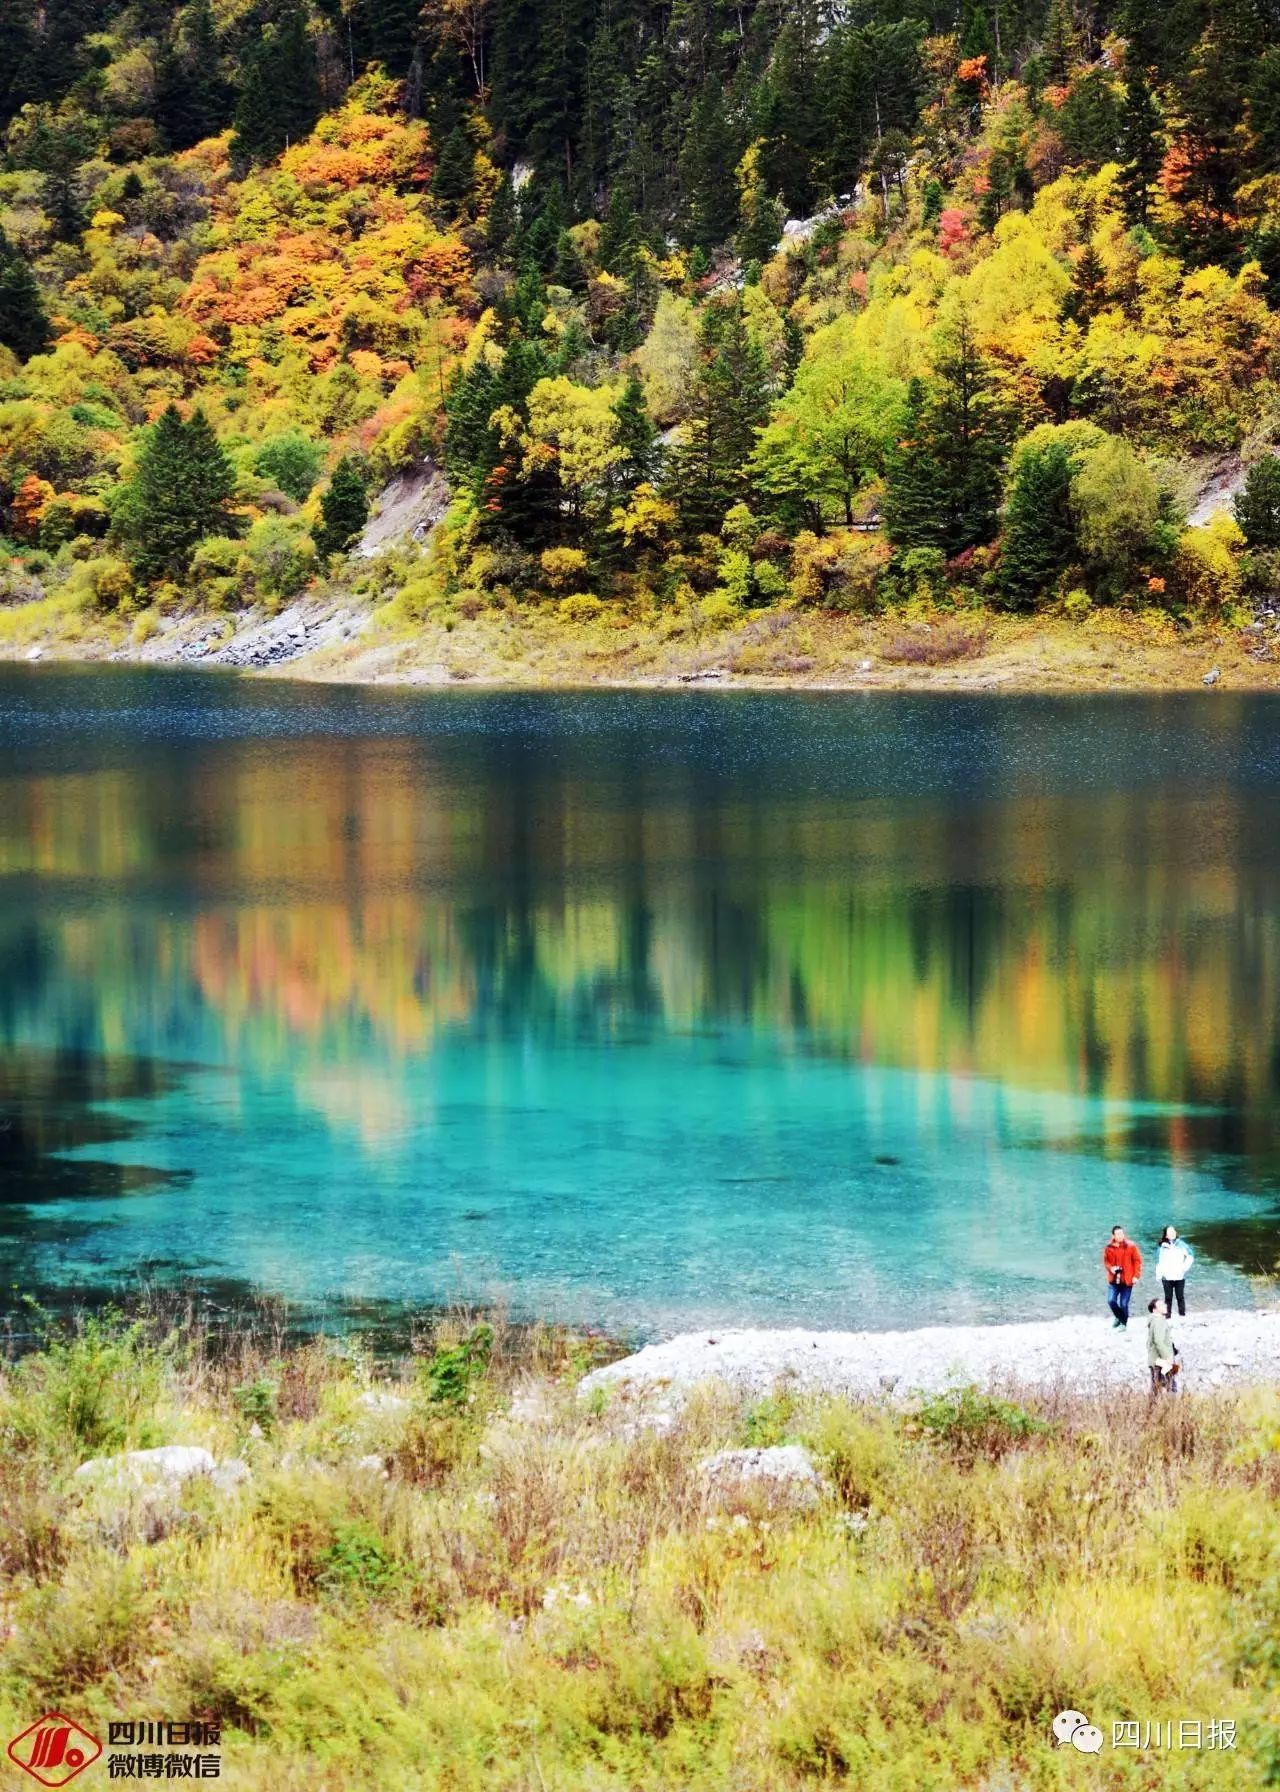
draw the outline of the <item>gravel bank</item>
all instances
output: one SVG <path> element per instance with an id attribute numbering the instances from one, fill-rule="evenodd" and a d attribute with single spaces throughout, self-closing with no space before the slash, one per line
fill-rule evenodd
<path id="1" fill-rule="evenodd" d="M 783 1379 L 800 1388 L 860 1395 L 904 1396 L 916 1390 L 931 1391 L 960 1383 L 1060 1385 L 1085 1393 L 1103 1386 L 1147 1386 L 1144 1301 L 1135 1310 L 1127 1331 L 1115 1330 L 1107 1313 L 1007 1325 L 939 1327 L 902 1332 L 853 1332 L 789 1330 L 726 1330 L 681 1334 L 593 1372 L 582 1384 L 584 1392 L 596 1387 L 680 1392 L 711 1379 L 724 1380 L 749 1391 L 766 1392 Z M 1175 1317 L 1171 1328 L 1184 1363 L 1184 1386 L 1190 1389 L 1280 1381 L 1280 1311 L 1222 1310 Z"/>

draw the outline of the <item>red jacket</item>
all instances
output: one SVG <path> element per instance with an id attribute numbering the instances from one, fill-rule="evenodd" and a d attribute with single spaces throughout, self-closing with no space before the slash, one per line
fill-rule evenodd
<path id="1" fill-rule="evenodd" d="M 1129 1239 L 1119 1244 L 1108 1242 L 1103 1253 L 1103 1262 L 1109 1284 L 1115 1279 L 1114 1270 L 1119 1267 L 1121 1285 L 1131 1286 L 1137 1282 L 1142 1273 L 1142 1259 L 1139 1247 Z"/>

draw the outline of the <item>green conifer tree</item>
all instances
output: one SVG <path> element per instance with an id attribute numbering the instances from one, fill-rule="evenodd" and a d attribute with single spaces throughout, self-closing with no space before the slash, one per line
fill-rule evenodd
<path id="1" fill-rule="evenodd" d="M 1119 181 L 1126 215 L 1131 223 L 1145 226 L 1164 157 L 1161 113 L 1144 70 L 1136 64 L 1127 78 L 1120 116 L 1119 152 L 1122 164 Z"/>
<path id="2" fill-rule="evenodd" d="M 354 540 L 362 533 L 368 518 L 369 508 L 364 463 L 355 455 L 344 455 L 335 466 L 328 485 L 321 497 L 322 522 L 315 532 L 315 540 L 320 552 L 326 555 L 345 552 Z"/>
<path id="3" fill-rule="evenodd" d="M 121 495 L 116 528 L 130 546 L 132 562 L 145 577 L 182 577 L 196 543 L 209 534 L 235 534 L 238 522 L 228 507 L 235 488 L 235 472 L 201 409 L 185 423 L 176 405 L 170 404 L 144 436 L 138 452 L 134 478 Z"/>
<path id="4" fill-rule="evenodd" d="M 1280 459 L 1268 454 L 1250 468 L 1243 488 L 1234 501 L 1234 515 L 1250 548 L 1272 551 L 1280 549 Z"/>
<path id="5" fill-rule="evenodd" d="M 464 128 L 456 127 L 445 138 L 431 181 L 432 195 L 449 213 L 456 216 L 464 208 L 471 194 L 474 179 L 475 149 Z"/>
<path id="6" fill-rule="evenodd" d="M 306 137 L 314 126 L 322 107 L 318 68 L 304 13 L 298 6 L 290 6 L 275 26 L 268 26 L 246 55 L 244 76 L 235 111 L 231 155 L 232 165 L 240 174 L 256 163 L 271 160 L 289 145 Z"/>
<path id="7" fill-rule="evenodd" d="M 937 547 L 949 556 L 990 541 L 995 534 L 1000 500 L 1000 473 L 1005 451 L 1003 428 L 990 391 L 990 380 L 975 347 L 967 318 L 962 314 L 938 347 L 932 390 L 916 379 L 909 386 L 906 429 L 888 463 L 884 515 L 888 536 L 897 548 Z"/>
<path id="8" fill-rule="evenodd" d="M 1049 591 L 1060 574 L 1079 557 L 1071 505 L 1072 463 L 1064 445 L 1053 441 L 1041 451 L 1024 451 L 1019 455 L 1006 506 L 999 571 L 1000 589 L 1011 608 L 1030 609 Z"/>
<path id="9" fill-rule="evenodd" d="M 23 361 L 40 352 L 48 343 L 49 327 L 39 288 L 26 258 L 19 254 L 0 227 L 0 342 Z"/>
<path id="10" fill-rule="evenodd" d="M 613 410 L 618 422 L 618 443 L 623 451 L 623 457 L 612 470 L 613 482 L 620 492 L 629 492 L 642 482 L 655 479 L 660 454 L 657 445 L 657 432 L 649 412 L 642 383 L 634 373 L 629 378 Z"/>
<path id="11" fill-rule="evenodd" d="M 163 46 L 157 58 L 154 104 L 155 118 L 172 148 L 181 150 L 221 131 L 229 120 L 232 90 L 222 71 L 218 31 L 210 0 L 194 0 L 180 16 L 178 29 Z"/>

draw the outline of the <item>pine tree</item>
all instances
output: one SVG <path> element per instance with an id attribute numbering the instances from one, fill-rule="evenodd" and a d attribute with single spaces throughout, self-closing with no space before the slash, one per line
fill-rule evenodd
<path id="1" fill-rule="evenodd" d="M 1041 451 L 1025 450 L 1019 456 L 1005 512 L 999 572 L 1000 589 L 1013 608 L 1031 608 L 1051 588 L 1059 576 L 1079 556 L 1071 507 L 1072 464 L 1065 446 L 1054 441 Z"/>
<path id="2" fill-rule="evenodd" d="M 235 472 L 201 409 L 185 423 L 176 405 L 170 404 L 142 439 L 133 480 L 122 494 L 116 526 L 131 546 L 131 558 L 145 577 L 181 577 L 197 543 L 208 534 L 235 534 L 238 522 L 228 508 L 235 489 Z"/>
<path id="3" fill-rule="evenodd" d="M 1051 81 L 1058 86 L 1066 86 L 1074 66 L 1083 58 L 1083 46 L 1082 37 L 1072 0 L 1051 0 L 1046 28 L 1043 53 Z"/>
<path id="4" fill-rule="evenodd" d="M 475 151 L 468 134 L 460 127 L 455 127 L 445 139 L 432 177 L 431 188 L 433 197 L 451 213 L 455 215 L 463 209 L 472 191 L 475 165 Z"/>
<path id="5" fill-rule="evenodd" d="M 737 220 L 738 200 L 733 170 L 738 159 L 721 95 L 717 92 L 705 92 L 695 103 L 680 159 L 680 183 L 683 196 L 681 238 L 686 245 L 710 251 L 730 241 Z"/>
<path id="6" fill-rule="evenodd" d="M 381 62 L 392 76 L 403 77 L 409 70 L 418 36 L 421 7 L 418 0 L 360 0 L 360 20 L 363 46 L 369 59 Z"/>
<path id="7" fill-rule="evenodd" d="M 1135 65 L 1128 77 L 1121 109 L 1119 150 L 1122 163 L 1119 180 L 1126 216 L 1132 224 L 1145 225 L 1164 159 L 1161 114 L 1144 69 Z"/>
<path id="8" fill-rule="evenodd" d="M 269 26 L 247 54 L 243 81 L 235 111 L 235 132 L 230 146 L 233 167 L 241 174 L 254 164 L 272 159 L 289 145 L 308 136 L 323 108 L 318 69 L 304 13 L 295 5 L 286 10 L 277 26 Z"/>
<path id="9" fill-rule="evenodd" d="M 181 16 L 181 28 L 163 47 L 157 59 L 154 105 L 155 116 L 171 148 L 182 150 L 223 130 L 231 108 L 231 88 L 222 73 L 218 32 L 210 0 L 193 0 Z"/>
<path id="10" fill-rule="evenodd" d="M 22 361 L 42 351 L 49 339 L 49 328 L 38 285 L 27 261 L 11 244 L 0 227 L 0 344 L 9 349 Z"/>
<path id="11" fill-rule="evenodd" d="M 657 443 L 657 432 L 649 413 L 642 382 L 632 373 L 614 407 L 614 413 L 618 422 L 618 444 L 623 450 L 623 457 L 612 470 L 613 483 L 621 493 L 631 492 L 639 483 L 655 479 L 660 454 Z"/>
<path id="12" fill-rule="evenodd" d="M 1250 467 L 1243 489 L 1234 500 L 1234 515 L 1250 548 L 1273 551 L 1280 548 L 1280 460 L 1270 454 Z"/>
<path id="13" fill-rule="evenodd" d="M 897 547 L 936 546 L 949 556 L 990 541 L 995 534 L 1000 500 L 1000 471 L 1005 454 L 1004 434 L 991 393 L 989 377 L 974 344 L 968 319 L 962 314 L 938 347 L 932 392 L 917 380 L 909 387 L 906 430 L 888 463 L 884 515 L 889 537 Z"/>
<path id="14" fill-rule="evenodd" d="M 702 342 L 705 358 L 699 383 L 697 410 L 672 461 L 669 483 L 687 528 L 693 533 L 717 532 L 729 506 L 750 497 L 749 459 L 769 407 L 769 375 L 763 352 L 748 331 L 741 303 L 710 308 L 702 324 Z"/>
<path id="15" fill-rule="evenodd" d="M 328 485 L 321 497 L 322 522 L 314 533 L 317 547 L 325 555 L 344 552 L 363 531 L 369 511 L 364 464 L 357 456 L 344 455 L 335 466 Z"/>
<path id="16" fill-rule="evenodd" d="M 501 257 L 510 244 L 515 232 L 517 220 L 515 198 L 509 177 L 504 174 L 496 191 L 485 222 L 485 240 L 491 254 L 496 258 Z"/>

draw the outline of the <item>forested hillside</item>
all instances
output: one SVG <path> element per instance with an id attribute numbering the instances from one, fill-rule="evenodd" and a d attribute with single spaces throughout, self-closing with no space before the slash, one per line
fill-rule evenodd
<path id="1" fill-rule="evenodd" d="M 671 0 L 379 0 L 107 6 L 79 0 L 5 0 L 0 10 L 0 596 L 76 616 L 160 616 L 190 605 L 224 613 L 347 582 L 390 600 L 399 626 L 529 603 L 572 621 L 640 615 L 714 626 L 781 603 L 827 610 L 1141 607 L 1238 625 L 1280 578 L 1280 461 L 1273 460 L 1280 288 L 1280 4 L 1275 0 L 960 0 Z M 389 478 L 430 463 L 445 468 L 452 500 L 439 526 L 360 564 L 347 558 Z M 1233 455 L 1250 470 L 1233 504 L 1189 527 L 1197 480 Z"/>

